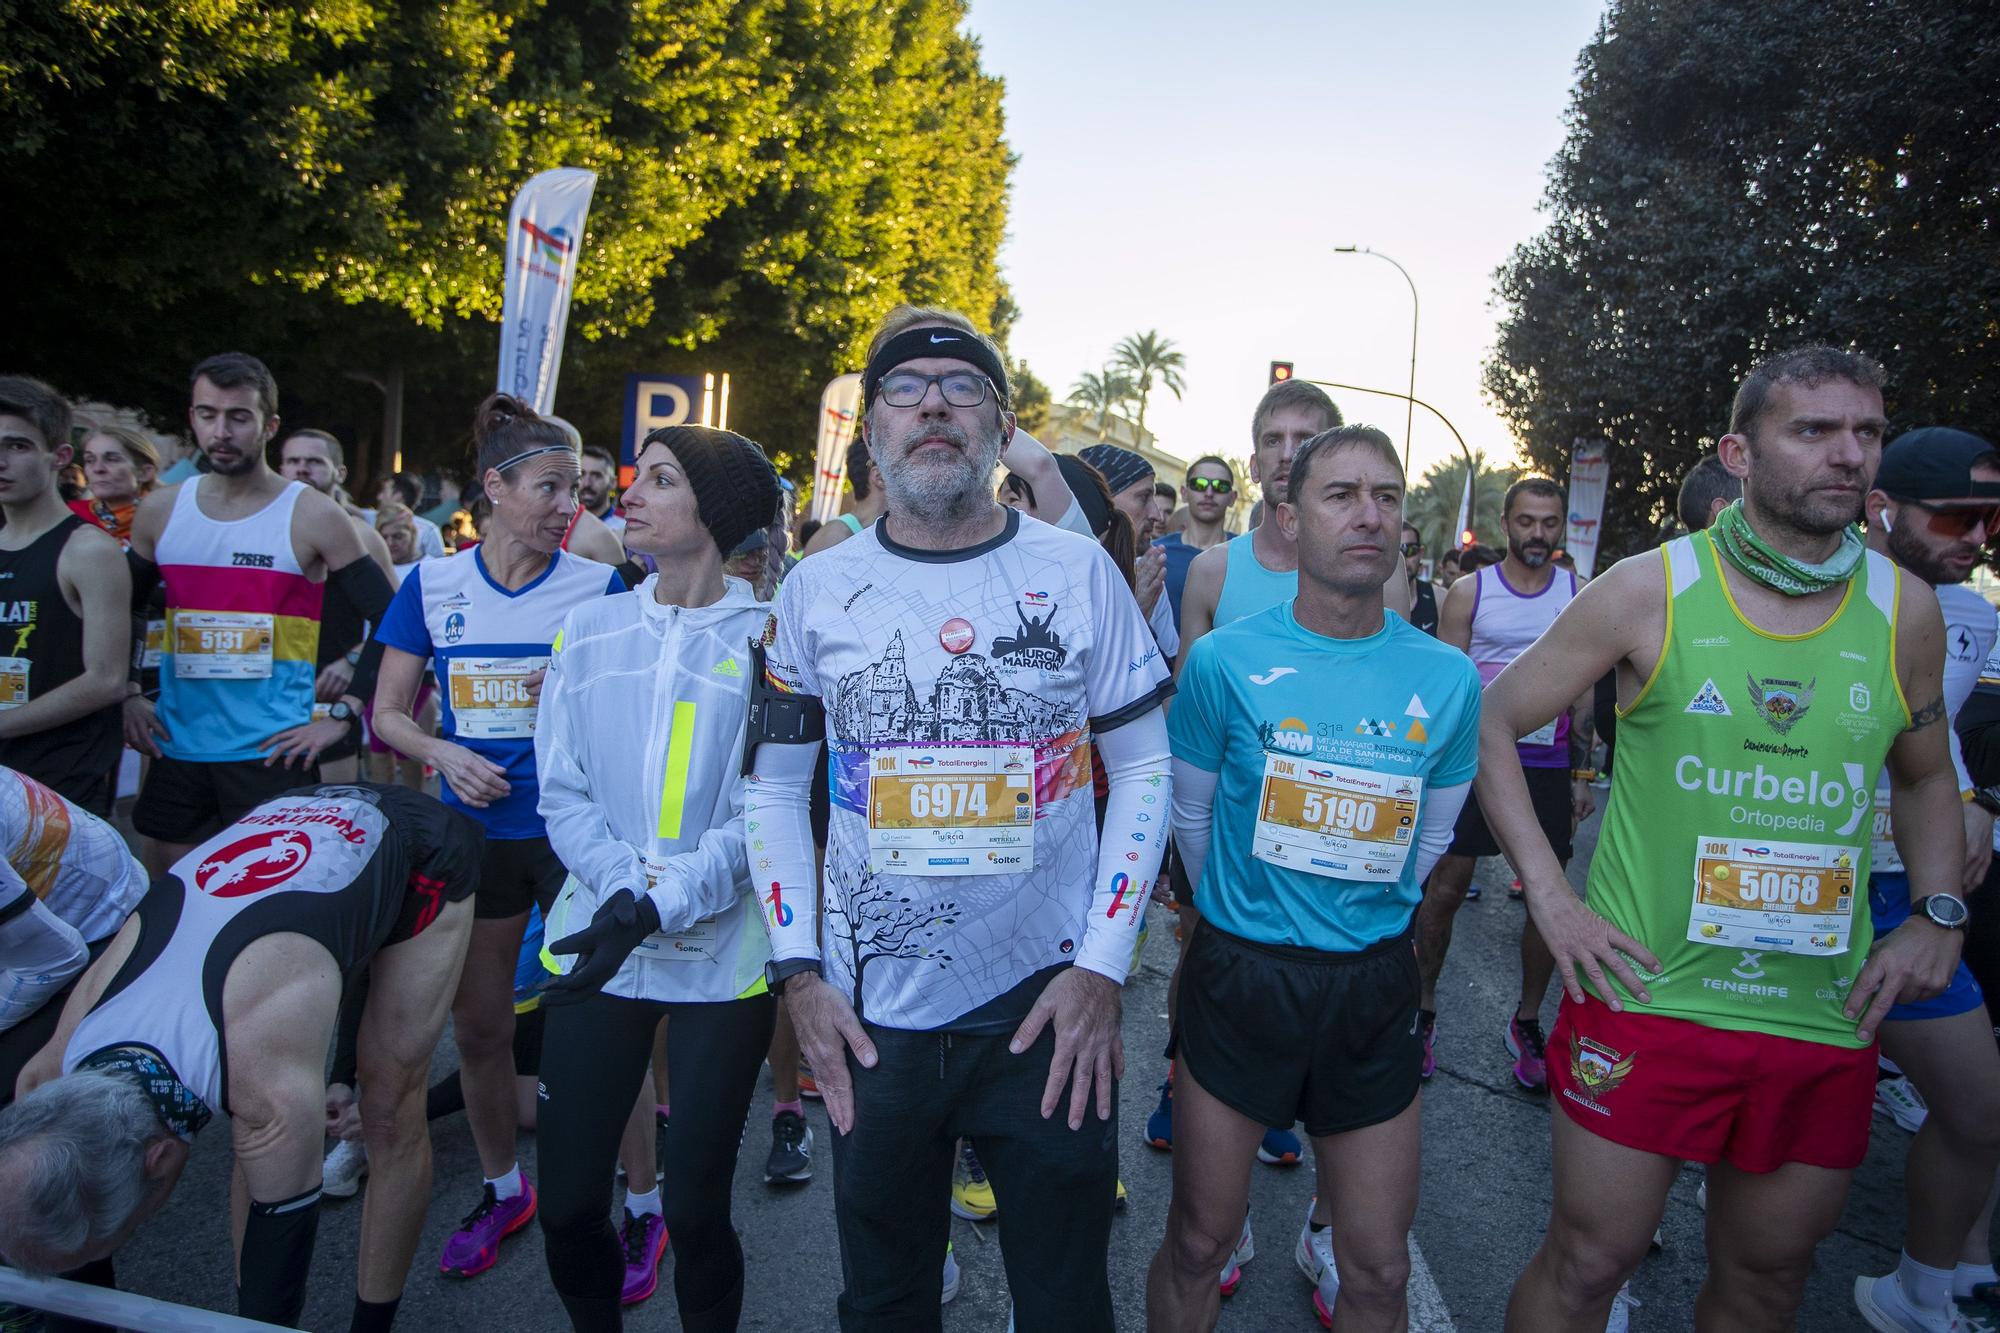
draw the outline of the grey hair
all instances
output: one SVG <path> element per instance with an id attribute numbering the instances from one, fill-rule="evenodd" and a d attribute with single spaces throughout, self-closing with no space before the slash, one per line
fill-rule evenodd
<path id="1" fill-rule="evenodd" d="M 0 1250 L 14 1266 L 29 1272 L 51 1272 L 70 1265 L 63 1258 L 78 1255 L 118 1233 L 143 1204 L 148 1190 L 144 1156 L 149 1142 L 169 1132 L 145 1095 L 126 1077 L 86 1069 L 52 1080 L 0 1112 L 0 1172 L 15 1186 L 0 1207 Z"/>

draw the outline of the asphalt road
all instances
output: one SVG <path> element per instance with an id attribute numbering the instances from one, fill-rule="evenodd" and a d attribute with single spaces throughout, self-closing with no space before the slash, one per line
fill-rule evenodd
<path id="1" fill-rule="evenodd" d="M 1463 909 L 1440 994 L 1440 1069 L 1424 1094 L 1424 1186 L 1413 1239 L 1421 1260 L 1413 1290 L 1413 1329 L 1499 1330 L 1510 1284 L 1539 1242 L 1549 1206 L 1549 1100 L 1517 1089 L 1501 1037 L 1518 985 L 1517 940 L 1524 909 L 1504 895 L 1510 873 L 1498 859 L 1481 864 L 1484 899 Z M 761 1091 L 739 1162 L 735 1212 L 749 1264 L 743 1328 L 754 1330 L 832 1329 L 841 1275 L 833 1222 L 830 1165 L 822 1148 L 819 1179 L 780 1193 L 762 1184 L 769 1088 Z M 547 1279 L 539 1230 L 531 1227 L 509 1240 L 499 1266 L 470 1282 L 441 1278 L 434 1267 L 439 1245 L 475 1200 L 479 1172 L 462 1115 L 436 1125 L 437 1190 L 398 1326 L 409 1330 L 559 1330 L 567 1326 Z M 1121 1170 L 1131 1201 L 1114 1226 L 1110 1264 L 1120 1332 L 1143 1329 L 1143 1273 L 1163 1234 L 1171 1160 L 1138 1138 L 1162 1071 L 1166 984 L 1174 958 L 1171 923 L 1157 907 L 1142 972 L 1127 987 L 1125 1036 L 1130 1068 L 1122 1109 Z M 227 1131 L 219 1125 L 202 1138 L 175 1199 L 120 1256 L 121 1286 L 176 1302 L 232 1310 L 227 1204 Z M 1901 1171 L 1908 1138 L 1881 1118 L 1838 1232 L 1822 1246 L 1799 1327 L 1819 1333 L 1864 1328 L 1849 1295 L 1855 1273 L 1887 1271 L 1894 1264 L 1901 1231 Z M 1236 1295 L 1225 1303 L 1220 1327 L 1235 1330 L 1315 1329 L 1310 1286 L 1292 1263 L 1292 1250 L 1313 1186 L 1311 1165 L 1279 1169 L 1253 1166 L 1253 1213 L 1259 1248 Z M 1665 1217 L 1665 1250 L 1648 1260 L 1634 1281 L 1634 1331 L 1687 1329 L 1704 1266 L 1694 1168 L 1675 1187 Z M 1010 1302 L 995 1227 L 954 1220 L 953 1235 L 964 1282 L 943 1323 L 956 1333 L 1006 1329 Z M 329 1202 L 322 1218 L 305 1327 L 335 1331 L 347 1327 L 361 1199 Z M 659 1293 L 626 1315 L 631 1329 L 676 1328 L 669 1276 L 664 1273 Z M 1582 832 L 1572 875 L 1579 878 L 1595 833 L 1594 820 Z M 822 1145 L 829 1131 L 817 1104 L 807 1106 Z M 522 1161 L 534 1172 L 532 1135 L 523 1135 Z"/>

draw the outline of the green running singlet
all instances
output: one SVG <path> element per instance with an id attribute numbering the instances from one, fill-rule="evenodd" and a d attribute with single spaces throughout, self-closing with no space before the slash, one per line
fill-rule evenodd
<path id="1" fill-rule="evenodd" d="M 1724 583 L 1713 541 L 1703 532 L 1663 547 L 1668 586 L 1667 627 L 1660 662 L 1630 707 L 1619 712 L 1619 771 L 1645 781 L 1614 784 L 1589 877 L 1589 906 L 1656 954 L 1664 968 L 1658 976 L 1639 971 L 1654 999 L 1646 1006 L 1617 989 L 1630 1007 L 1719 1029 L 1759 1032 L 1853 1048 L 1862 1045 L 1841 1009 L 1873 941 L 1866 891 L 1873 792 L 1887 750 L 1911 720 L 1893 660 L 1899 573 L 1887 558 L 1870 552 L 1829 622 L 1809 634 L 1782 637 L 1751 626 Z"/>

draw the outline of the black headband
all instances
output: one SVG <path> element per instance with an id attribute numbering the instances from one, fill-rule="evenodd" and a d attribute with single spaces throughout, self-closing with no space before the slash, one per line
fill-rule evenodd
<path id="1" fill-rule="evenodd" d="M 1004 406 L 1008 393 L 1007 375 L 999 359 L 985 340 L 960 328 L 944 325 L 924 325 L 905 330 L 891 338 L 868 362 L 863 379 L 863 404 L 871 402 L 882 377 L 906 362 L 923 358 L 949 358 L 969 363 L 986 375 L 995 387 L 997 400 Z"/>

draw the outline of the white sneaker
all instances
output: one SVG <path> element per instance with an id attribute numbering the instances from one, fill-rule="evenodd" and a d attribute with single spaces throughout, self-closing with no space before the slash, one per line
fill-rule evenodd
<path id="1" fill-rule="evenodd" d="M 1861 1276 L 1855 1279 L 1854 1297 L 1857 1308 L 1870 1327 L 1885 1333 L 1970 1333 L 1972 1327 L 1949 1301 L 1943 1309 L 1925 1311 L 1911 1304 L 1904 1293 L 1895 1272 L 1877 1277 Z"/>
<path id="2" fill-rule="evenodd" d="M 323 1164 L 322 1194 L 342 1199 L 352 1197 L 359 1191 L 361 1179 L 369 1167 L 363 1142 L 340 1140 L 327 1155 Z"/>
<path id="3" fill-rule="evenodd" d="M 1235 1248 L 1219 1279 L 1220 1292 L 1224 1296 L 1232 1296 L 1240 1284 L 1243 1276 L 1241 1266 L 1254 1258 L 1255 1250 L 1249 1214 L 1246 1210 L 1244 1224 Z"/>
<path id="4" fill-rule="evenodd" d="M 1616 1293 L 1609 1314 L 1606 1327 L 1606 1333 L 1629 1333 L 1631 1310 L 1638 1307 L 1641 1303 L 1631 1295 L 1629 1280 Z"/>
<path id="5" fill-rule="evenodd" d="M 1905 1076 L 1899 1075 L 1891 1078 L 1878 1079 L 1875 1092 L 1875 1108 L 1878 1113 L 1888 1116 L 1902 1129 L 1913 1134 L 1921 1128 L 1927 1115 L 1927 1106 L 1921 1095 Z"/>
<path id="6" fill-rule="evenodd" d="M 1311 1226 L 1313 1204 L 1309 1203 L 1307 1219 L 1302 1228 L 1295 1252 L 1295 1259 L 1301 1271 L 1316 1287 L 1313 1298 L 1314 1307 L 1322 1326 L 1332 1328 L 1332 1312 L 1337 1299 L 1339 1282 L 1333 1246 L 1333 1235 L 1331 1227 L 1316 1231 Z"/>
<path id="7" fill-rule="evenodd" d="M 1697 1186 L 1696 1199 L 1698 1208 L 1705 1212 L 1707 1204 L 1707 1196 L 1706 1183 L 1705 1179 Z"/>
<path id="8" fill-rule="evenodd" d="M 958 1293 L 961 1282 L 961 1271 L 953 1252 L 952 1244 L 948 1242 L 947 1252 L 944 1260 L 941 1305 L 950 1303 Z"/>

